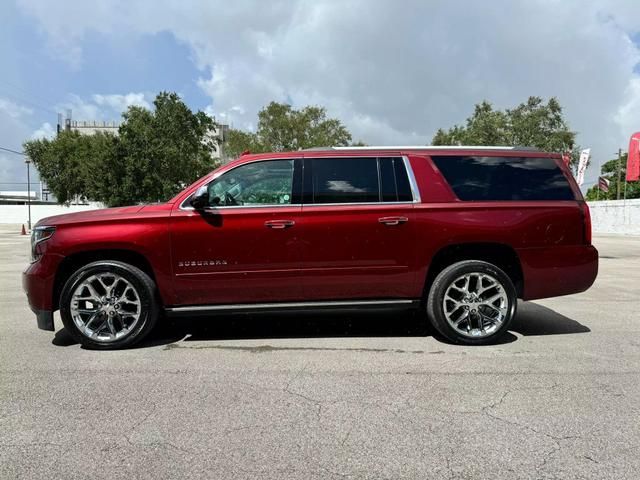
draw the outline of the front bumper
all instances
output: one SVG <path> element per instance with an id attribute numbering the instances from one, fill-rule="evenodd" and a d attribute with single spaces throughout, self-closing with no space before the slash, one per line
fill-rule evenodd
<path id="1" fill-rule="evenodd" d="M 54 331 L 53 313 L 55 306 L 53 299 L 54 292 L 55 274 L 60 263 L 63 257 L 58 255 L 49 254 L 45 254 L 36 262 L 32 263 L 23 271 L 22 278 L 22 283 L 23 289 L 27 296 L 28 302 L 31 309 L 36 315 L 38 328 L 45 330 Z"/>

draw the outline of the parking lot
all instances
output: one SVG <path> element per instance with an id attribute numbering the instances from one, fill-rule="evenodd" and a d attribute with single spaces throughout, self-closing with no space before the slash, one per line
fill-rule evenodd
<path id="1" fill-rule="evenodd" d="M 338 478 L 637 479 L 640 475 L 640 237 L 595 237 L 601 256 L 600 275 L 590 291 L 574 296 L 521 304 L 511 332 L 499 345 L 473 348 L 449 345 L 433 337 L 420 315 L 380 315 L 224 317 L 165 322 L 149 341 L 131 350 L 108 352 L 88 351 L 73 343 L 57 318 L 55 334 L 38 330 L 21 288 L 20 273 L 28 261 L 28 240 L 14 232 L 0 231 L 0 478 L 127 478 Z"/>

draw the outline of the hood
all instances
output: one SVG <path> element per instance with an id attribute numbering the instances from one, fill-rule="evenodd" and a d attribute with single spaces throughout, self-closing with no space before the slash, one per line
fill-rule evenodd
<path id="1" fill-rule="evenodd" d="M 86 223 L 98 222 L 116 220 L 132 219 L 150 214 L 156 216 L 159 212 L 171 210 L 172 204 L 166 203 L 164 204 L 142 205 L 110 208 L 90 210 L 52 216 L 44 218 L 37 222 L 36 226 L 46 225 L 49 226 L 57 226 L 69 224 Z"/>

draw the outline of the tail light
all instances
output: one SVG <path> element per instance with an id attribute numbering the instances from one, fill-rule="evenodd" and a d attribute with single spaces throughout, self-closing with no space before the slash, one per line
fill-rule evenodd
<path id="1" fill-rule="evenodd" d="M 587 202 L 582 201 L 581 204 L 581 209 L 583 216 L 583 233 L 584 243 L 588 245 L 592 244 L 592 225 L 590 211 Z"/>

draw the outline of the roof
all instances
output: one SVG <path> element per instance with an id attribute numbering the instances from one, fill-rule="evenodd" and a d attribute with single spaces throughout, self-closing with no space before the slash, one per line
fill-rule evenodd
<path id="1" fill-rule="evenodd" d="M 293 151 L 261 153 L 248 153 L 231 162 L 235 164 L 278 157 L 283 158 L 294 158 L 311 154 L 321 157 L 342 156 L 358 153 L 374 156 L 379 155 L 401 155 L 426 153 L 440 155 L 462 154 L 471 156 L 492 153 L 498 156 L 508 156 L 512 154 L 520 154 L 527 157 L 531 156 L 553 158 L 560 158 L 560 154 L 547 152 L 533 147 L 505 146 L 365 146 L 361 147 L 318 147 Z"/>
<path id="2" fill-rule="evenodd" d="M 318 151 L 337 150 L 358 151 L 377 150 L 375 151 L 386 150 L 402 151 L 407 150 L 422 151 L 445 150 L 450 150 L 454 151 L 463 150 L 481 150 L 532 151 L 543 151 L 535 147 L 517 146 L 348 146 L 344 147 L 317 147 L 305 149 L 301 151 Z"/>

